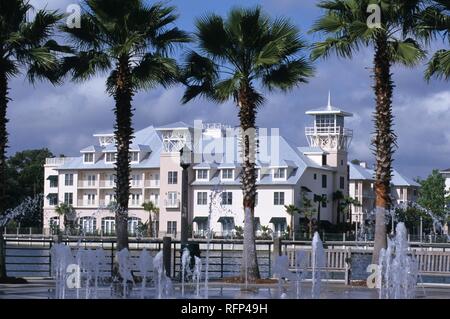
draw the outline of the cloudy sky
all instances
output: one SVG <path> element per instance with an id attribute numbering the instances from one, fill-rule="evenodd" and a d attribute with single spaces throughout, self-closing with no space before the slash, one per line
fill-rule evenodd
<path id="1" fill-rule="evenodd" d="M 32 86 L 19 76 L 10 83 L 12 100 L 9 109 L 10 154 L 24 149 L 47 147 L 55 154 L 78 155 L 81 148 L 94 143 L 93 133 L 111 130 L 113 119 L 113 100 L 105 92 L 104 78 L 95 78 L 83 84 L 67 83 L 57 88 L 43 82 Z M 354 117 L 348 120 L 346 125 L 355 131 L 349 157 L 374 162 L 369 140 L 373 131 L 372 115 L 374 108 L 374 99 L 369 69 L 372 63 L 372 54 L 368 49 L 354 56 L 352 60 L 332 58 L 315 62 L 316 74 L 309 84 L 300 86 L 288 94 L 276 93 L 266 93 L 267 102 L 258 114 L 258 126 L 267 128 L 278 127 L 282 135 L 292 142 L 302 146 L 307 144 L 303 128 L 313 120 L 304 114 L 306 110 L 326 105 L 328 90 L 332 95 L 332 104 L 354 113 Z M 394 96 L 395 130 L 398 136 L 398 149 L 395 155 L 395 168 L 411 177 L 426 177 L 433 168 L 450 168 L 450 91 L 448 82 L 434 80 L 427 84 L 423 79 L 424 65 L 413 69 L 397 67 L 393 70 L 396 87 Z M 198 119 L 208 122 L 220 122 L 234 125 L 238 124 L 235 106 L 231 104 L 216 105 L 204 100 L 198 100 L 185 105 L 179 104 L 184 88 L 175 86 L 167 91 L 160 88 L 137 94 L 133 103 L 136 110 L 134 125 L 136 129 L 181 120 L 188 122 Z M 273 16 L 288 16 L 302 31 L 305 37 L 310 43 L 320 38 L 306 33 L 321 12 L 315 6 L 316 1 L 308 0 L 246 0 L 246 5 L 259 4 Z M 177 24 L 181 29 L 193 32 L 193 20 L 206 12 L 225 14 L 231 7 L 243 3 L 235 0 L 173 0 L 167 2 L 177 7 L 180 17 Z M 31 0 L 32 4 L 37 8 L 57 9 L 65 11 L 68 5 L 79 0 Z M 440 41 L 436 41 L 430 51 L 446 45 Z"/>

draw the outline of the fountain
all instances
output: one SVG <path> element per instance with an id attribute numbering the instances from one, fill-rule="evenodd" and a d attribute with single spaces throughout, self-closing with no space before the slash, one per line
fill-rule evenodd
<path id="1" fill-rule="evenodd" d="M 144 299 L 147 279 L 153 271 L 153 259 L 149 252 L 144 248 L 141 252 L 139 258 L 138 264 L 140 273 L 142 279 L 141 288 L 141 299 Z"/>
<path id="2" fill-rule="evenodd" d="M 408 249 L 407 232 L 404 223 L 398 223 L 396 229 L 396 234 L 394 238 L 388 240 L 388 245 L 387 249 L 382 249 L 380 253 L 379 266 L 379 274 L 378 283 L 380 288 L 379 295 L 380 299 L 410 299 L 415 297 L 417 281 L 418 279 L 418 264 L 414 257 L 408 254 Z"/>
<path id="3" fill-rule="evenodd" d="M 326 265 L 325 260 L 325 253 L 322 242 L 318 233 L 319 232 L 315 232 L 312 243 L 312 254 L 311 258 L 312 276 L 312 298 L 320 298 L 322 277 L 322 272 Z"/>
<path id="4" fill-rule="evenodd" d="M 190 251 L 186 248 L 184 248 L 183 251 L 182 258 L 181 277 L 182 293 L 182 297 L 186 296 L 185 295 L 185 283 L 186 275 L 189 275 L 190 273 L 190 258 L 191 260 Z"/>
<path id="5" fill-rule="evenodd" d="M 199 298 L 200 294 L 200 285 L 202 266 L 202 262 L 200 257 L 194 256 L 195 263 L 193 277 L 193 281 L 196 282 L 196 297 Z"/>

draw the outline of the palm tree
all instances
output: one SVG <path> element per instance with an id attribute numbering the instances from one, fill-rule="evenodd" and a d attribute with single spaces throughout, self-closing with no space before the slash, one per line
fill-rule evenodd
<path id="1" fill-rule="evenodd" d="M 292 234 L 293 235 L 295 231 L 294 228 L 294 222 L 295 214 L 299 213 L 299 210 L 295 205 L 292 204 L 288 205 L 284 205 L 286 212 L 290 217 L 291 215 L 290 222 L 290 226 L 289 228 L 290 232 L 289 236 L 293 238 Z"/>
<path id="2" fill-rule="evenodd" d="M 308 219 L 309 233 L 310 238 L 312 238 L 312 220 L 316 212 L 315 208 L 313 207 L 312 200 L 308 198 L 304 193 L 302 196 L 302 203 L 301 207 L 300 212 L 304 214 L 305 218 L 307 218 Z"/>
<path id="3" fill-rule="evenodd" d="M 346 58 L 352 58 L 354 52 L 363 47 L 373 48 L 374 56 L 374 89 L 376 100 L 375 121 L 375 136 L 372 142 L 376 159 L 376 179 L 375 183 L 376 203 L 376 229 L 374 249 L 372 263 L 378 263 L 378 258 L 381 248 L 386 247 L 386 236 L 385 211 L 391 203 L 390 196 L 390 185 L 392 173 L 392 158 L 396 144 L 396 136 L 393 130 L 392 98 L 394 85 L 392 78 L 391 68 L 393 64 L 398 63 L 408 66 L 413 66 L 426 55 L 416 40 L 410 37 L 414 32 L 414 15 L 422 10 L 422 0 L 331 0 L 320 2 L 318 6 L 326 11 L 323 16 L 313 25 L 312 32 L 323 32 L 327 37 L 324 41 L 314 44 L 312 58 L 326 57 L 333 53 Z M 369 17 L 368 8 L 373 4 L 378 5 L 381 12 L 380 23 L 377 27 L 366 22 Z"/>
<path id="4" fill-rule="evenodd" d="M 327 203 L 328 201 L 327 196 L 325 195 L 316 195 L 315 193 L 313 201 L 316 202 L 318 206 L 317 207 L 317 219 L 318 227 L 320 227 L 321 215 L 321 207 Z"/>
<path id="5" fill-rule="evenodd" d="M 66 57 L 64 62 L 63 71 L 70 72 L 74 81 L 84 81 L 98 74 L 109 73 L 106 83 L 107 92 L 115 99 L 115 140 L 117 151 L 117 159 L 115 165 L 117 180 L 116 192 L 117 204 L 115 208 L 116 224 L 117 247 L 118 251 L 128 248 L 128 235 L 127 231 L 128 207 L 130 188 L 130 166 L 129 149 L 133 136 L 132 118 L 133 114 L 132 100 L 137 90 L 150 89 L 158 85 L 166 86 L 176 82 L 177 76 L 177 66 L 176 61 L 168 57 L 174 46 L 189 40 L 186 33 L 170 26 L 177 18 L 172 7 L 166 7 L 161 4 L 147 5 L 144 0 L 83 0 L 84 5 L 79 28 L 62 27 L 76 51 L 73 55 Z"/>
<path id="6" fill-rule="evenodd" d="M 277 89 L 288 91 L 301 83 L 307 82 L 307 78 L 312 76 L 313 70 L 309 62 L 300 55 L 305 46 L 298 29 L 288 20 L 283 18 L 273 20 L 264 14 L 259 7 L 249 9 L 237 8 L 232 9 L 226 18 L 213 14 L 206 15 L 196 21 L 196 37 L 200 53 L 192 52 L 188 55 L 185 80 L 187 87 L 183 99 L 183 104 L 201 95 L 219 103 L 233 99 L 237 106 L 240 125 L 241 158 L 243 162 L 242 186 L 243 192 L 243 204 L 245 216 L 244 233 L 245 244 L 241 272 L 241 279 L 247 274 L 250 281 L 260 277 L 257 261 L 254 226 L 254 213 L 256 190 L 256 173 L 255 164 L 257 148 L 255 134 L 257 110 L 264 103 L 264 98 L 258 87 L 266 88 L 270 91 Z"/>
<path id="7" fill-rule="evenodd" d="M 156 234 L 153 233 L 153 229 L 152 214 L 155 214 L 155 219 L 160 219 L 156 217 L 159 213 L 159 209 L 151 200 L 150 202 L 146 202 L 142 204 L 143 209 L 148 212 L 149 212 L 148 229 L 148 233 L 149 237 L 152 237 L 156 235 Z M 156 228 L 155 231 L 156 233 Z"/>
<path id="8" fill-rule="evenodd" d="M 26 0 L 9 0 L 0 2 L 0 214 L 4 214 L 6 208 L 6 150 L 8 146 L 7 120 L 7 108 L 10 100 L 8 83 L 13 78 L 25 72 L 29 81 L 33 83 L 37 80 L 47 79 L 54 84 L 58 83 L 57 69 L 58 63 L 54 50 L 62 50 L 55 41 L 50 39 L 56 24 L 63 16 L 53 11 L 38 10 L 33 20 L 27 19 L 27 15 L 33 8 Z M 0 257 L 0 278 L 6 278 L 5 259 Z M 3 243 L 3 227 L 0 227 L 0 247 Z"/>
<path id="9" fill-rule="evenodd" d="M 72 206 L 68 204 L 64 203 L 60 203 L 59 205 L 55 207 L 55 211 L 59 216 L 63 218 L 63 223 L 66 234 L 70 227 L 70 223 L 73 219 L 74 212 L 75 212 Z"/>
<path id="10" fill-rule="evenodd" d="M 447 0 L 433 0 L 435 1 L 418 15 L 418 34 L 428 40 L 434 38 L 438 35 L 441 34 L 443 38 L 450 42 L 450 2 Z M 426 79 L 429 80 L 433 77 L 439 78 L 443 78 L 447 80 L 450 78 L 450 50 L 446 49 L 441 49 L 436 52 L 428 63 L 428 67 L 425 74 Z"/>
<path id="11" fill-rule="evenodd" d="M 341 221 L 341 211 L 342 207 L 341 205 L 342 201 L 344 198 L 344 194 L 339 190 L 338 190 L 334 192 L 332 196 L 333 196 L 333 201 L 337 202 L 336 203 L 337 213 L 337 223 L 338 225 Z"/>

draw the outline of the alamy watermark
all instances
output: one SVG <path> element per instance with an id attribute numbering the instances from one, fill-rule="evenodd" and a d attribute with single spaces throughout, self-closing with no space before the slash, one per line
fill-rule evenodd
<path id="1" fill-rule="evenodd" d="M 369 4 L 367 8 L 367 13 L 371 13 L 370 14 L 367 19 L 367 26 L 371 29 L 377 28 L 381 28 L 381 7 L 377 4 Z"/>

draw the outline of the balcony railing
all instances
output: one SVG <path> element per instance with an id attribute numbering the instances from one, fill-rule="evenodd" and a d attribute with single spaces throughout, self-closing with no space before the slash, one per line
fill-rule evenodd
<path id="1" fill-rule="evenodd" d="M 58 166 L 63 165 L 67 162 L 66 161 L 72 160 L 75 158 L 69 157 L 61 157 L 57 158 L 46 158 L 46 165 Z"/>
<path id="2" fill-rule="evenodd" d="M 160 186 L 160 180 L 145 180 L 145 187 L 148 188 L 159 188 Z"/>
<path id="3" fill-rule="evenodd" d="M 345 128 L 339 126 L 333 127 L 335 126 L 330 126 L 328 127 L 307 127 L 305 128 L 305 132 L 307 136 L 314 135 L 338 135 L 353 136 L 353 130 Z"/>
<path id="4" fill-rule="evenodd" d="M 98 207 L 98 201 L 96 200 L 79 200 L 77 201 L 78 207 Z"/>
<path id="5" fill-rule="evenodd" d="M 116 187 L 116 183 L 112 182 L 109 180 L 100 180 L 100 183 L 99 184 L 101 188 L 111 188 L 111 189 L 115 187 Z"/>
<path id="6" fill-rule="evenodd" d="M 168 208 L 179 208 L 180 206 L 180 200 L 178 199 L 166 199 L 164 203 L 165 203 L 165 207 Z"/>
<path id="7" fill-rule="evenodd" d="M 79 180 L 78 183 L 78 187 L 81 188 L 97 188 L 98 186 L 98 182 L 96 180 L 92 181 L 86 180 Z"/>

